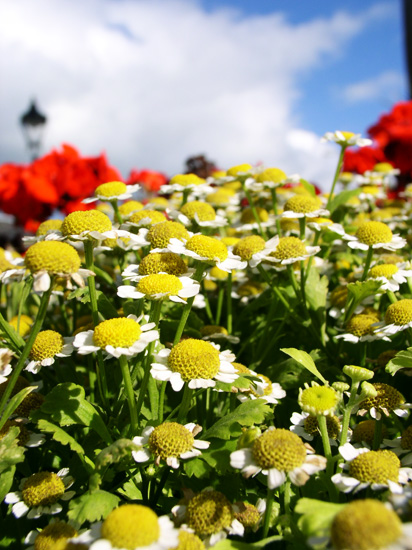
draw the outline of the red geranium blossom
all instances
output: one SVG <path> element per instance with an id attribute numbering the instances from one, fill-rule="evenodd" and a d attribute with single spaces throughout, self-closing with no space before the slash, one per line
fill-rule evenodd
<path id="1" fill-rule="evenodd" d="M 142 184 L 147 192 L 152 193 L 157 193 L 162 185 L 167 183 L 168 179 L 165 175 L 159 172 L 154 171 L 145 169 L 140 171 L 132 170 L 126 183 L 128 185 L 138 183 Z"/>

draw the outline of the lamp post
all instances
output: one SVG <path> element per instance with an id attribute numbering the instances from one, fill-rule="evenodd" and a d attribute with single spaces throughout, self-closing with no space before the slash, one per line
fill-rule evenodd
<path id="1" fill-rule="evenodd" d="M 36 160 L 38 157 L 41 145 L 44 127 L 47 121 L 47 117 L 38 111 L 34 99 L 30 105 L 29 109 L 21 116 L 20 121 L 22 125 L 26 142 L 32 161 Z"/>

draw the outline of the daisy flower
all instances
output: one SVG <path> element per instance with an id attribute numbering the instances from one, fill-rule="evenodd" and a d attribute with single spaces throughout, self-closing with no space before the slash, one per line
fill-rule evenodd
<path id="1" fill-rule="evenodd" d="M 330 536 L 333 550 L 354 550 L 365 549 L 388 550 L 407 550 L 411 547 L 412 535 L 412 523 L 402 523 L 397 514 L 387 505 L 377 499 L 363 499 L 350 502 L 336 514 L 332 522 Z"/>
<path id="2" fill-rule="evenodd" d="M 367 146 L 372 144 L 372 140 L 366 138 L 362 138 L 360 134 L 354 134 L 353 132 L 341 131 L 337 131 L 333 132 L 327 132 L 321 139 L 321 141 L 329 141 L 334 142 L 340 145 L 345 147 L 350 146 L 356 146 L 360 147 Z"/>
<path id="3" fill-rule="evenodd" d="M 167 220 L 152 225 L 149 229 L 144 228 L 139 231 L 139 234 L 147 240 L 147 244 L 152 247 L 151 253 L 165 252 L 169 243 L 172 238 L 184 241 L 193 236 L 193 233 L 189 232 L 181 222 Z"/>
<path id="4" fill-rule="evenodd" d="M 0 383 L 5 382 L 12 371 L 12 368 L 10 363 L 12 358 L 14 354 L 10 349 L 6 348 L 0 348 Z"/>
<path id="5" fill-rule="evenodd" d="M 30 361 L 24 369 L 35 374 L 39 371 L 42 366 L 51 366 L 55 361 L 55 357 L 69 357 L 73 351 L 73 337 L 63 338 L 58 332 L 51 330 L 46 330 L 38 333 L 31 349 L 29 356 Z"/>
<path id="6" fill-rule="evenodd" d="M 407 484 L 412 477 L 412 468 L 402 468 L 399 460 L 394 452 L 387 450 L 382 450 L 372 451 L 366 447 L 356 448 L 351 443 L 346 443 L 339 448 L 339 452 L 345 460 L 344 468 L 344 472 L 335 474 L 331 479 L 338 489 L 346 493 L 351 492 L 357 492 L 371 486 L 372 490 L 388 489 L 394 493 L 402 493 L 402 488 L 401 484 Z"/>
<path id="7" fill-rule="evenodd" d="M 247 261 L 251 268 L 255 267 L 264 260 L 273 252 L 275 252 L 279 242 L 279 237 L 274 237 L 266 242 L 262 237 L 256 235 L 252 235 L 240 239 L 233 247 L 233 253 L 238 256 L 244 261 Z"/>
<path id="8" fill-rule="evenodd" d="M 260 472 L 268 476 L 268 489 L 274 489 L 281 486 L 288 477 L 294 485 L 301 486 L 307 482 L 310 476 L 326 467 L 326 458 L 322 456 L 313 454 L 314 450 L 309 445 L 304 443 L 300 437 L 288 430 L 271 427 L 254 440 L 252 446 L 232 452 L 230 458 L 231 466 L 242 471 L 243 476 L 247 478 L 256 475 Z"/>
<path id="9" fill-rule="evenodd" d="M 305 260 L 311 256 L 317 254 L 320 250 L 320 246 L 306 246 L 304 242 L 298 238 L 293 236 L 287 237 L 280 237 L 276 236 L 271 240 L 274 247 L 274 250 L 264 259 L 270 264 L 278 264 L 284 266 Z"/>
<path id="10" fill-rule="evenodd" d="M 41 240 L 61 240 L 62 238 L 61 227 L 64 220 L 58 219 L 52 219 L 44 221 L 40 224 L 36 232 L 35 236 L 24 236 L 23 241 L 25 245 L 29 246 Z"/>
<path id="11" fill-rule="evenodd" d="M 384 383 L 375 383 L 371 385 L 375 388 L 377 394 L 373 397 L 369 397 L 360 403 L 358 409 L 358 414 L 362 416 L 369 412 L 372 418 L 380 421 L 382 413 L 383 414 L 388 417 L 393 412 L 396 416 L 405 418 L 409 415 L 409 411 L 412 406 L 410 403 L 406 403 L 403 395 L 394 387 Z"/>
<path id="12" fill-rule="evenodd" d="M 355 344 L 362 342 L 367 342 L 381 339 L 386 341 L 390 341 L 388 337 L 384 335 L 381 329 L 377 330 L 376 328 L 379 323 L 379 318 L 373 314 L 366 313 L 368 314 L 361 314 L 355 315 L 347 322 L 345 329 L 348 332 L 335 336 L 335 339 L 342 339 L 347 342 Z"/>
<path id="13" fill-rule="evenodd" d="M 83 241 L 93 239 L 101 241 L 107 238 L 115 238 L 119 235 L 118 230 L 113 230 L 112 223 L 109 217 L 99 210 L 88 210 L 84 211 L 74 211 L 64 218 L 61 228 L 63 238 L 74 241 Z"/>
<path id="14" fill-rule="evenodd" d="M 400 284 L 407 282 L 407 278 L 412 277 L 412 270 L 403 269 L 394 264 L 388 264 L 377 264 L 370 269 L 368 273 L 368 279 L 372 279 L 382 282 L 381 286 L 379 290 L 389 290 L 393 292 L 398 291 L 400 287 Z"/>
<path id="15" fill-rule="evenodd" d="M 156 361 L 151 366 L 151 374 L 154 379 L 164 381 L 170 381 L 173 390 L 179 392 L 186 381 L 191 389 L 200 388 L 215 387 L 217 381 L 231 384 L 239 377 L 232 363 L 236 357 L 229 351 L 220 352 L 220 346 L 213 343 L 189 338 L 180 342 L 171 349 L 162 349 L 155 357 Z"/>
<path id="16" fill-rule="evenodd" d="M 156 273 L 139 277 L 136 287 L 129 285 L 122 285 L 118 287 L 117 294 L 122 298 L 140 299 L 145 298 L 149 300 L 162 300 L 169 299 L 174 302 L 186 303 L 187 298 L 196 296 L 200 290 L 200 284 L 189 277 L 183 276 L 178 277 L 174 275 L 166 273 Z"/>
<path id="17" fill-rule="evenodd" d="M 121 228 L 127 230 L 135 228 L 137 231 L 137 229 L 149 227 L 158 223 L 162 223 L 166 221 L 166 217 L 164 213 L 160 211 L 146 208 L 140 210 L 132 213 L 124 224 L 121 225 Z"/>
<path id="18" fill-rule="evenodd" d="M 229 251 L 226 245 L 216 238 L 203 235 L 194 235 L 187 240 L 182 241 L 174 238 L 170 239 L 167 251 L 173 252 L 177 254 L 184 255 L 209 264 L 215 265 L 220 269 L 224 271 L 230 272 L 234 270 L 243 269 L 247 267 L 247 262 L 241 260 L 240 257 L 233 254 Z"/>
<path id="19" fill-rule="evenodd" d="M 238 344 L 240 340 L 235 336 L 229 335 L 227 329 L 221 326 L 215 325 L 204 325 L 200 330 L 201 336 L 202 334 L 202 339 L 208 341 L 212 340 L 213 341 L 228 342 L 232 344 Z"/>
<path id="20" fill-rule="evenodd" d="M 316 435 L 320 435 L 319 426 L 316 415 L 310 414 L 306 412 L 299 413 L 295 411 L 292 415 L 290 420 L 292 424 L 289 429 L 298 436 L 307 441 L 312 441 Z M 326 421 L 330 444 L 333 446 L 337 446 L 337 440 L 341 432 L 341 423 L 339 418 L 335 415 L 327 415 Z"/>
<path id="21" fill-rule="evenodd" d="M 189 174 L 178 174 L 172 177 L 167 185 L 163 185 L 159 190 L 159 194 L 170 194 L 176 192 L 185 192 L 196 193 L 198 194 L 203 192 L 204 193 L 208 191 L 210 187 L 206 180 L 196 175 L 196 174 L 191 173 Z"/>
<path id="22" fill-rule="evenodd" d="M 133 442 L 137 445 L 141 447 L 138 451 L 133 451 L 132 455 L 135 461 L 139 463 L 149 461 L 154 455 L 156 464 L 159 465 L 160 460 L 165 460 L 168 466 L 177 469 L 180 464 L 180 460 L 189 459 L 200 455 L 202 449 L 208 449 L 210 442 L 199 440 L 195 440 L 195 436 L 203 429 L 194 423 L 189 423 L 184 426 L 175 422 L 165 422 L 156 427 L 148 426 L 143 430 L 142 436 L 133 437 Z"/>
<path id="23" fill-rule="evenodd" d="M 385 314 L 385 323 L 377 329 L 385 335 L 390 336 L 412 327 L 412 299 L 403 299 L 391 304 L 390 305 Z"/>
<path id="24" fill-rule="evenodd" d="M 177 276 L 189 276 L 194 273 L 193 269 L 188 267 L 185 261 L 177 254 L 169 252 L 159 253 L 155 252 L 147 255 L 141 260 L 140 264 L 130 264 L 122 273 L 122 277 L 126 280 L 137 282 L 144 276 L 161 273 L 164 273 Z"/>
<path id="25" fill-rule="evenodd" d="M 212 205 L 207 202 L 194 200 L 188 202 L 181 207 L 179 212 L 174 210 L 169 212 L 169 215 L 172 219 L 177 220 L 185 226 L 197 225 L 201 227 L 213 227 L 211 228 L 223 227 L 227 225 L 228 221 L 225 216 L 218 215 Z"/>
<path id="26" fill-rule="evenodd" d="M 412 465 L 412 425 L 403 430 L 401 435 L 393 440 L 385 439 L 383 441 L 384 444 L 392 449 L 392 450 L 397 456 L 406 455 L 401 458 L 401 462 L 403 466 L 408 466 Z"/>
<path id="27" fill-rule="evenodd" d="M 8 493 L 5 498 L 6 504 L 12 504 L 12 512 L 15 517 L 19 518 L 27 515 L 28 519 L 35 519 L 44 514 L 55 515 L 62 511 L 62 506 L 58 501 L 62 500 L 66 501 L 70 499 L 74 496 L 75 492 L 66 490 L 73 485 L 74 481 L 72 477 L 68 475 L 69 469 L 65 468 L 56 473 L 44 471 L 33 474 L 29 477 L 22 480 L 20 486 L 20 491 Z"/>
<path id="28" fill-rule="evenodd" d="M 40 548 L 50 548 L 54 547 L 59 548 L 75 536 L 76 538 L 78 534 L 74 527 L 63 521 L 56 521 L 52 520 L 49 525 L 48 525 L 40 531 L 34 530 L 30 531 L 26 537 L 24 543 L 32 545 L 27 548 L 27 550 L 37 550 Z"/>
<path id="29" fill-rule="evenodd" d="M 127 317 L 119 317 L 103 321 L 97 325 L 94 329 L 78 333 L 75 337 L 73 344 L 79 354 L 84 355 L 92 353 L 100 350 L 106 351 L 107 356 L 119 357 L 123 355 L 131 357 L 136 355 L 141 352 L 152 342 L 159 338 L 159 334 L 157 330 L 151 330 L 155 327 L 155 323 L 138 324 L 144 318 L 142 316 L 138 318 L 132 314 Z"/>
<path id="30" fill-rule="evenodd" d="M 34 433 L 26 428 L 26 425 L 30 420 L 21 418 L 17 420 L 7 420 L 4 425 L 0 430 L 0 442 L 13 426 L 19 428 L 19 435 L 17 436 L 18 444 L 19 446 L 23 446 L 28 448 L 32 448 L 40 446 L 45 440 L 45 436 L 41 434 Z"/>
<path id="31" fill-rule="evenodd" d="M 124 504 L 111 511 L 104 521 L 93 524 L 90 530 L 72 540 L 73 543 L 88 545 L 89 550 L 168 550 L 177 546 L 179 541 L 178 533 L 169 517 L 165 516 L 158 517 L 149 507 L 138 504 Z"/>
<path id="32" fill-rule="evenodd" d="M 262 399 L 267 403 L 275 405 L 279 402 L 278 400 L 286 396 L 286 393 L 279 383 L 272 383 L 270 379 L 264 375 L 259 374 L 240 363 L 234 362 L 232 364 L 240 375 L 248 375 L 254 377 L 253 382 L 249 388 L 244 390 L 242 389 L 237 396 L 239 401 L 243 402 L 249 399 L 255 400 L 256 399 Z"/>
<path id="33" fill-rule="evenodd" d="M 263 498 L 259 498 L 256 503 L 256 505 L 243 501 L 239 501 L 234 503 L 233 507 L 235 514 L 235 519 L 239 521 L 243 525 L 245 532 L 256 532 L 259 528 L 261 524 L 264 514 L 266 510 L 266 502 Z"/>
<path id="34" fill-rule="evenodd" d="M 281 218 L 313 218 L 326 217 L 330 215 L 329 211 L 321 207 L 322 203 L 320 199 L 315 197 L 302 195 L 294 195 L 286 201 Z"/>
<path id="35" fill-rule="evenodd" d="M 206 488 L 202 492 L 195 494 L 187 499 L 185 504 L 180 504 L 172 508 L 172 513 L 176 518 L 176 522 L 183 523 L 182 527 L 195 534 L 202 539 L 207 547 L 213 546 L 229 535 L 243 536 L 244 532 L 244 527 L 235 517 L 235 508 L 223 493 L 216 491 L 211 488 Z"/>
<path id="36" fill-rule="evenodd" d="M 398 235 L 394 235 L 388 226 L 382 222 L 376 221 L 368 221 L 361 224 L 354 235 L 344 234 L 343 238 L 348 241 L 348 246 L 353 249 L 357 249 L 366 251 L 370 248 L 375 249 L 384 249 L 393 251 L 402 248 L 406 245 L 406 240 Z"/>
<path id="37" fill-rule="evenodd" d="M 96 188 L 94 192 L 94 197 L 86 198 L 82 202 L 86 204 L 94 202 L 98 200 L 105 202 L 111 202 L 121 200 L 119 201 L 130 199 L 134 193 L 138 191 L 142 187 L 138 184 L 128 185 L 120 181 L 113 181 L 111 182 L 103 183 Z"/>

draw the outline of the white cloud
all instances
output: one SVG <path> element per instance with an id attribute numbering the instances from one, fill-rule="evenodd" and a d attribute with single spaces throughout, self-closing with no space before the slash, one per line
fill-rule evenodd
<path id="1" fill-rule="evenodd" d="M 393 71 L 386 71 L 372 78 L 346 86 L 342 93 L 343 98 L 350 103 L 355 103 L 367 101 L 374 99 L 382 99 L 386 103 L 394 101 L 397 97 L 406 95 L 402 92 L 406 89 L 406 80 L 403 74 Z"/>
<path id="2" fill-rule="evenodd" d="M 9 160 L 21 161 L 23 144 L 16 121 L 33 94 L 49 119 L 45 141 L 45 151 L 65 141 L 74 145 L 84 154 L 95 155 L 105 149 L 111 163 L 121 169 L 125 176 L 132 167 L 159 169 L 171 175 L 182 170 L 184 159 L 193 154 L 204 153 L 224 168 L 237 163 L 263 161 L 266 165 L 278 166 L 289 173 L 300 172 L 303 176 L 329 186 L 338 152 L 318 143 L 317 136 L 301 130 L 295 112 L 295 103 L 300 94 L 299 79 L 320 65 L 326 56 L 338 57 L 344 49 L 344 45 L 375 19 L 385 17 L 385 3 L 355 16 L 340 12 L 328 19 L 316 19 L 294 26 L 280 14 L 246 17 L 234 10 L 223 9 L 207 13 L 193 0 L 55 0 L 3 0 L 0 9 L 0 69 L 5 86 L 0 90 L 0 107 L 3 129 L 0 139 L 0 163 Z"/>

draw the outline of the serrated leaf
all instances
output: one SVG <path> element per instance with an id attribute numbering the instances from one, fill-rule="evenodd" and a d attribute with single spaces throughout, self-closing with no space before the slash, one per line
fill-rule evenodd
<path id="1" fill-rule="evenodd" d="M 142 493 L 138 487 L 134 484 L 132 480 L 128 480 L 118 491 L 119 493 L 125 496 L 130 500 L 135 500 L 133 501 L 142 500 Z"/>
<path id="2" fill-rule="evenodd" d="M 354 300 L 355 305 L 359 304 L 363 300 L 371 295 L 375 295 L 377 291 L 380 287 L 382 283 L 379 281 L 372 280 L 368 280 L 363 282 L 359 281 L 347 284 L 348 294 L 348 304 L 350 299 Z M 354 307 L 352 302 L 352 308 Z"/>
<path id="3" fill-rule="evenodd" d="M 302 498 L 296 503 L 295 512 L 303 515 L 298 521 L 298 525 L 306 537 L 313 536 L 317 536 L 330 527 L 334 517 L 340 510 L 346 506 L 345 504 L 339 504 L 306 498 Z"/>
<path id="4" fill-rule="evenodd" d="M 111 445 L 101 451 L 97 457 L 95 462 L 96 466 L 96 469 L 100 470 L 111 464 L 119 462 L 125 458 L 130 457 L 132 452 L 138 450 L 139 446 L 135 444 L 132 440 L 126 439 L 119 439 Z"/>
<path id="5" fill-rule="evenodd" d="M 359 195 L 362 190 L 362 188 L 351 190 L 345 190 L 336 195 L 332 200 L 329 205 L 329 210 L 331 214 L 340 206 L 345 204 L 353 197 Z"/>
<path id="6" fill-rule="evenodd" d="M 52 434 L 53 439 L 64 445 L 68 445 L 73 451 L 80 454 L 84 454 L 84 449 L 76 440 L 60 427 L 53 424 L 45 419 L 39 419 L 37 423 L 40 431 Z"/>
<path id="7" fill-rule="evenodd" d="M 51 418 L 55 422 L 62 426 L 66 426 L 76 424 L 80 424 L 89 427 L 98 433 L 106 444 L 112 444 L 112 439 L 103 420 L 91 403 L 85 399 L 85 392 L 84 388 L 73 383 L 63 383 L 58 385 L 46 396 L 45 400 L 40 409 L 40 413 L 47 413 Z M 36 420 L 36 413 L 31 417 Z"/>
<path id="8" fill-rule="evenodd" d="M 412 346 L 406 350 L 403 350 L 397 353 L 395 357 L 388 362 L 386 366 L 385 371 L 389 373 L 394 376 L 398 370 L 405 368 L 412 369 Z"/>
<path id="9" fill-rule="evenodd" d="M 307 301 L 311 309 L 315 311 L 318 311 L 326 307 L 326 302 L 328 290 L 328 284 L 329 282 L 327 276 L 320 277 L 318 270 L 316 268 L 312 267 L 309 271 L 307 279 L 305 283 L 305 292 Z"/>
<path id="10" fill-rule="evenodd" d="M 210 475 L 212 468 L 201 458 L 194 458 L 188 461 L 184 461 L 183 466 L 185 472 L 188 477 L 192 477 L 201 478 L 205 477 L 206 475 Z"/>
<path id="11" fill-rule="evenodd" d="M 35 388 L 35 386 L 29 386 L 24 388 L 11 398 L 7 404 L 1 417 L 0 422 L 0 429 L 2 428 L 8 419 L 14 412 L 21 403 Z"/>
<path id="12" fill-rule="evenodd" d="M 230 469 L 230 454 L 236 450 L 237 443 L 237 439 L 227 440 L 219 440 L 215 439 L 210 445 L 208 449 L 202 452 L 202 459 L 221 475 Z"/>
<path id="13" fill-rule="evenodd" d="M 263 423 L 267 414 L 271 413 L 271 409 L 262 398 L 255 400 L 250 400 L 240 404 L 235 410 L 219 420 L 210 428 L 207 431 L 204 435 L 205 440 L 211 438 L 215 438 L 227 440 L 231 438 L 240 436 L 242 432 L 241 426 L 250 426 Z"/>
<path id="14" fill-rule="evenodd" d="M 9 429 L 4 437 L 0 441 L 0 473 L 4 472 L 10 467 L 16 464 L 24 461 L 24 454 L 26 449 L 23 447 L 18 445 L 18 438 L 20 431 L 17 426 L 14 426 Z"/>
<path id="15" fill-rule="evenodd" d="M 113 494 L 102 490 L 98 490 L 90 494 L 88 493 L 70 501 L 68 515 L 69 518 L 74 527 L 78 529 L 86 522 L 94 522 L 106 518 L 109 513 L 118 505 L 120 498 Z"/>
<path id="16" fill-rule="evenodd" d="M 85 294 L 89 292 L 88 287 L 81 287 L 83 288 L 78 288 L 68 294 L 67 299 L 70 300 L 77 298 L 83 297 Z"/>
<path id="17" fill-rule="evenodd" d="M 302 350 L 298 350 L 294 348 L 282 348 L 279 350 L 292 357 L 296 361 L 303 366 L 308 370 L 315 376 L 321 380 L 324 384 L 328 384 L 327 380 L 324 378 L 317 368 L 311 356 L 306 352 Z"/>

